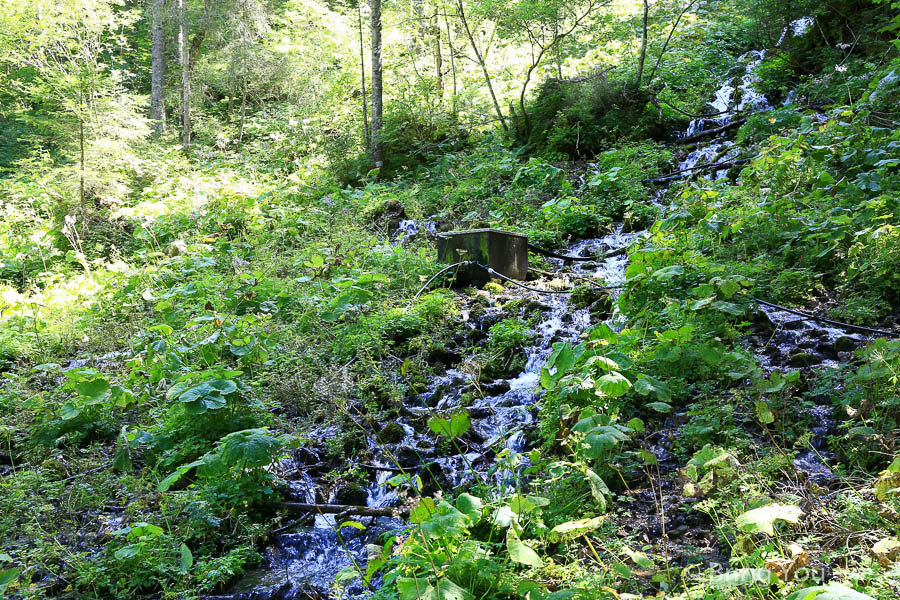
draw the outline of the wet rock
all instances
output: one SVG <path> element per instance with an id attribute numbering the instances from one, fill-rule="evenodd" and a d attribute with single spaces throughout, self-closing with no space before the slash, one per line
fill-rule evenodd
<path id="1" fill-rule="evenodd" d="M 296 464 L 301 465 L 312 465 L 320 462 L 320 457 L 316 451 L 307 447 L 302 447 L 294 450 L 293 458 Z"/>
<path id="2" fill-rule="evenodd" d="M 352 482 L 347 482 L 339 487 L 335 493 L 335 503 L 359 506 L 366 506 L 368 495 L 364 489 L 359 484 Z"/>
<path id="3" fill-rule="evenodd" d="M 402 425 L 398 423 L 393 422 L 385 425 L 377 434 L 376 438 L 379 443 L 386 444 L 393 444 L 401 442 L 406 437 L 406 433 Z"/>
<path id="4" fill-rule="evenodd" d="M 756 325 L 762 328 L 767 330 L 772 329 L 776 326 L 776 323 L 766 311 L 759 309 L 754 312 L 753 316 L 753 320 Z"/>
<path id="5" fill-rule="evenodd" d="M 458 352 L 444 348 L 435 348 L 430 350 L 427 359 L 428 364 L 435 366 L 449 367 L 459 362 L 462 356 Z"/>
<path id="6" fill-rule="evenodd" d="M 586 308 L 594 306 L 599 306 L 598 310 L 602 312 L 610 312 L 612 308 L 612 300 L 608 291 L 603 289 L 588 285 L 580 285 L 573 289 L 571 298 L 572 304 L 578 308 Z"/>
<path id="7" fill-rule="evenodd" d="M 390 233 L 396 230 L 399 226 L 399 222 L 407 218 L 404 207 L 400 201 L 395 199 L 387 199 L 375 208 L 372 214 L 373 221 L 383 227 Z"/>
<path id="8" fill-rule="evenodd" d="M 452 472 L 447 469 L 448 465 L 435 462 L 431 462 L 418 472 L 423 482 L 422 496 L 429 496 L 441 490 L 445 492 L 452 490 L 454 486 Z"/>
<path id="9" fill-rule="evenodd" d="M 588 307 L 589 314 L 596 320 L 603 320 L 608 318 L 612 315 L 613 307 L 612 300 L 608 297 L 596 301 L 589 306 Z"/>
<path id="10" fill-rule="evenodd" d="M 834 340 L 833 344 L 835 351 L 839 354 L 843 352 L 850 352 L 860 345 L 863 341 L 859 336 L 853 335 L 843 335 L 838 337 Z"/>
<path id="11" fill-rule="evenodd" d="M 793 331 L 801 329 L 804 327 L 804 321 L 801 319 L 791 320 L 785 321 L 781 323 L 781 327 L 784 329 Z"/>
<path id="12" fill-rule="evenodd" d="M 801 367 L 808 367 L 822 363 L 822 357 L 808 352 L 799 351 L 791 354 L 789 360 L 790 366 L 798 368 Z"/>
<path id="13" fill-rule="evenodd" d="M 509 381 L 504 379 L 483 383 L 480 385 L 485 394 L 492 396 L 499 395 L 509 391 L 510 387 Z"/>
<path id="14" fill-rule="evenodd" d="M 421 463 L 420 454 L 416 449 L 409 445 L 402 445 L 395 451 L 396 459 L 400 466 L 406 468 L 415 466 Z"/>

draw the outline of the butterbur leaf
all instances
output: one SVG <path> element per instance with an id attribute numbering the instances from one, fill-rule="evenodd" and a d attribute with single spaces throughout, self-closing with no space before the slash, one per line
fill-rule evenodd
<path id="1" fill-rule="evenodd" d="M 607 498 L 612 495 L 608 487 L 600 476 L 590 469 L 585 469 L 585 478 L 588 482 L 592 496 L 597 503 L 599 511 L 605 512 L 607 508 Z"/>
<path id="2" fill-rule="evenodd" d="M 737 526 L 742 530 L 749 533 L 762 532 L 770 535 L 774 535 L 774 525 L 775 521 L 780 520 L 796 524 L 804 513 L 799 507 L 791 505 L 777 504 L 772 504 L 748 511 L 737 517 L 736 522 Z"/>
<path id="3" fill-rule="evenodd" d="M 144 522 L 137 522 L 132 525 L 130 530 L 127 534 L 127 538 L 134 540 L 146 537 L 154 538 L 163 534 L 163 529 L 158 526 Z"/>
<path id="4" fill-rule="evenodd" d="M 180 572 L 184 574 L 187 573 L 193 564 L 193 556 L 188 546 L 182 543 L 180 547 L 180 551 L 179 564 Z"/>
<path id="5" fill-rule="evenodd" d="M 646 554 L 632 550 L 625 545 L 622 549 L 623 553 L 627 555 L 636 565 L 644 569 L 654 569 L 654 564 Z"/>
<path id="6" fill-rule="evenodd" d="M 614 371 L 601 376 L 596 380 L 596 384 L 599 391 L 603 394 L 610 397 L 618 397 L 624 395 L 631 387 L 631 382 L 625 376 L 618 372 Z"/>
<path id="7" fill-rule="evenodd" d="M 734 316 L 740 316 L 744 314 L 745 310 L 740 306 L 731 302 L 717 301 L 710 306 L 714 309 Z"/>
<path id="8" fill-rule="evenodd" d="M 18 569 L 8 569 L 4 570 L 0 570 L 0 594 L 4 594 L 8 586 L 18 579 L 20 572 Z"/>
<path id="9" fill-rule="evenodd" d="M 446 577 L 437 580 L 435 586 L 437 593 L 437 600 L 472 600 L 473 595 L 463 588 L 454 583 L 453 581 Z"/>
<path id="10" fill-rule="evenodd" d="M 764 424 L 770 424 L 775 421 L 775 417 L 767 402 L 761 400 L 756 402 L 756 414 L 759 421 Z"/>
<path id="11" fill-rule="evenodd" d="M 475 522 L 477 522 L 481 517 L 482 510 L 484 505 L 481 499 L 466 493 L 461 493 L 456 500 L 456 508 Z"/>
<path id="12" fill-rule="evenodd" d="M 671 392 L 667 386 L 662 382 L 652 377 L 640 374 L 634 384 L 635 391 L 642 395 L 654 394 L 659 402 L 668 403 L 671 399 Z"/>
<path id="13" fill-rule="evenodd" d="M 104 379 L 95 379 L 87 381 L 82 381 L 75 384 L 75 390 L 82 396 L 89 400 L 94 400 L 102 398 L 110 389 L 110 386 L 108 381 Z"/>
<path id="14" fill-rule="evenodd" d="M 570 540 L 584 535 L 599 528 L 605 519 L 605 517 L 596 517 L 565 522 L 556 526 L 552 529 L 549 535 L 550 541 L 555 542 L 564 539 Z"/>
<path id="15" fill-rule="evenodd" d="M 777 579 L 773 573 L 767 569 L 761 568 L 746 568 L 732 570 L 714 577 L 710 581 L 712 587 L 720 589 L 727 589 L 759 583 L 763 583 L 767 585 L 774 583 Z"/>
<path id="16" fill-rule="evenodd" d="M 785 600 L 875 600 L 871 596 L 857 591 L 853 589 L 837 583 L 832 583 L 828 585 L 809 587 L 797 591 L 788 596 Z"/>
<path id="17" fill-rule="evenodd" d="M 411 509 L 409 519 L 412 524 L 419 524 L 423 522 L 437 511 L 433 498 L 424 497 Z"/>
<path id="18" fill-rule="evenodd" d="M 81 414 L 81 409 L 72 403 L 67 401 L 60 409 L 59 415 L 61 419 L 66 420 L 71 420 L 77 417 Z"/>
<path id="19" fill-rule="evenodd" d="M 517 519 L 516 515 L 509 506 L 501 506 L 495 513 L 493 519 L 495 523 L 501 527 L 510 527 Z"/>
<path id="20" fill-rule="evenodd" d="M 509 504 L 511 510 L 517 514 L 527 514 L 537 507 L 525 497 L 521 495 L 517 494 L 511 500 Z"/>
<path id="21" fill-rule="evenodd" d="M 543 567 L 543 562 L 540 557 L 535 551 L 520 540 L 510 531 L 507 537 L 507 547 L 511 560 L 518 563 L 537 568 Z"/>
<path id="22" fill-rule="evenodd" d="M 655 411 L 663 413 L 667 413 L 671 412 L 672 407 L 668 404 L 664 402 L 654 402 L 647 405 L 647 406 Z"/>
<path id="23" fill-rule="evenodd" d="M 224 463 L 229 466 L 236 466 L 242 468 L 255 468 L 267 466 L 276 458 L 281 448 L 281 442 L 270 434 L 267 429 L 250 429 L 242 431 L 234 432 L 224 437 L 221 443 L 221 456 Z"/>
<path id="24" fill-rule="evenodd" d="M 436 593 L 433 587 L 427 578 L 402 577 L 398 577 L 396 581 L 396 586 L 399 593 L 400 600 L 425 600 L 426 598 L 430 600 L 436 600 Z"/>
<path id="25" fill-rule="evenodd" d="M 141 544 L 130 544 L 119 549 L 114 553 L 114 557 L 118 560 L 126 560 L 132 558 L 138 554 L 140 550 Z"/>

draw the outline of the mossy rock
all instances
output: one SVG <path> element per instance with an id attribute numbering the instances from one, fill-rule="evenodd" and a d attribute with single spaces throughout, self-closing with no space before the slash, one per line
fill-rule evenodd
<path id="1" fill-rule="evenodd" d="M 503 292 L 504 290 L 503 286 L 500 283 L 493 281 L 487 283 L 483 286 L 483 290 L 493 293 L 498 294 Z"/>
<path id="2" fill-rule="evenodd" d="M 359 484 L 352 482 L 346 482 L 337 489 L 335 495 L 335 503 L 358 506 L 364 506 L 367 504 L 368 496 L 367 492 Z"/>
<path id="3" fill-rule="evenodd" d="M 822 362 L 822 357 L 808 352 L 799 351 L 791 354 L 789 361 L 791 367 L 809 367 L 818 364 Z"/>
<path id="4" fill-rule="evenodd" d="M 591 285 L 580 285 L 573 288 L 571 299 L 574 305 L 579 308 L 591 308 L 592 312 L 610 312 L 612 309 L 612 299 L 608 290 L 598 288 Z"/>
<path id="5" fill-rule="evenodd" d="M 385 425 L 377 435 L 376 438 L 379 443 L 386 444 L 393 444 L 401 442 L 406 437 L 406 433 L 403 427 L 398 423 L 393 422 Z"/>

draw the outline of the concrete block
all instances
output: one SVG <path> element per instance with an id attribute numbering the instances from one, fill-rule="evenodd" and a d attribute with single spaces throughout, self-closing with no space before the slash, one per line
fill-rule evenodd
<path id="1" fill-rule="evenodd" d="M 494 229 L 475 229 L 469 230 L 441 233 L 436 236 L 439 261 L 448 264 L 468 260 L 472 260 L 491 267 L 499 273 L 513 279 L 523 280 L 527 278 L 528 264 L 527 235 Z M 463 285 L 475 283 L 484 283 L 490 279 L 489 274 L 475 266 L 461 267 L 457 275 L 457 283 Z"/>

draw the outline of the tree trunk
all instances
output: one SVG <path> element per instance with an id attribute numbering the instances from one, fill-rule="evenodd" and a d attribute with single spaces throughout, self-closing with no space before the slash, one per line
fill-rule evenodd
<path id="1" fill-rule="evenodd" d="M 371 13 L 370 17 L 371 27 L 372 110 L 371 133 L 372 155 L 374 166 L 378 169 L 383 168 L 383 142 L 382 138 L 383 110 L 382 63 L 382 43 L 381 0 L 369 0 Z"/>
<path id="2" fill-rule="evenodd" d="M 185 150 L 189 149 L 191 130 L 190 93 L 190 64 L 189 51 L 186 38 L 186 21 L 185 0 L 174 0 L 177 16 L 177 32 L 176 36 L 178 59 L 181 69 L 181 110 L 182 132 L 182 144 Z"/>
<path id="3" fill-rule="evenodd" d="M 83 92 L 80 96 L 79 130 L 80 159 L 79 178 L 79 189 L 80 203 L 82 222 L 82 236 L 84 233 L 84 228 L 87 221 L 86 216 L 85 176 L 85 141 L 83 107 Z"/>
<path id="4" fill-rule="evenodd" d="M 494 91 L 489 73 L 482 55 L 477 46 L 466 19 L 462 0 L 456 0 L 456 4 L 459 15 L 468 39 L 476 56 L 477 61 L 482 69 L 488 89 L 492 99 L 494 107 L 502 126 L 504 132 L 509 133 L 509 128 L 501 109 Z"/>
<path id="5" fill-rule="evenodd" d="M 440 11 L 440 6 L 436 2 L 435 6 L 434 23 L 432 30 L 433 33 L 434 47 L 435 72 L 437 80 L 437 88 L 439 96 L 443 98 L 444 87 L 443 76 L 443 60 L 441 44 Z"/>
<path id="6" fill-rule="evenodd" d="M 152 0 L 152 44 L 151 67 L 151 102 L 150 117 L 153 122 L 153 129 L 157 135 L 165 131 L 165 108 L 164 85 L 165 59 L 165 34 L 163 24 L 163 16 L 165 0 Z"/>
<path id="7" fill-rule="evenodd" d="M 449 18 L 445 13 L 445 22 L 448 39 L 448 47 L 450 58 L 453 85 L 452 108 L 452 112 L 454 119 L 457 117 L 457 78 L 455 61 L 453 41 L 449 19 Z"/>
<path id="8" fill-rule="evenodd" d="M 247 90 L 247 86 L 246 77 L 244 77 L 242 81 L 242 94 L 240 114 L 239 135 L 237 145 L 237 149 L 240 153 L 242 146 L 242 142 L 245 120 L 245 114 Z"/>
<path id="9" fill-rule="evenodd" d="M 642 83 L 645 60 L 646 56 L 648 35 L 648 21 L 649 7 L 648 0 L 643 0 L 642 36 L 642 39 L 639 60 L 638 71 L 636 77 L 635 88 L 639 89 Z"/>
<path id="10" fill-rule="evenodd" d="M 372 151 L 367 107 L 368 101 L 366 90 L 366 79 L 364 53 L 364 44 L 363 25 L 361 7 L 361 0 L 357 3 L 358 15 L 359 39 L 359 48 L 361 75 L 361 83 L 362 113 L 364 129 L 364 142 L 366 150 L 366 154 L 371 157 Z"/>
<path id="11" fill-rule="evenodd" d="M 317 514 L 338 514 L 379 517 L 389 517 L 398 516 L 407 517 L 409 514 L 409 509 L 400 507 L 396 508 L 386 507 L 373 507 L 353 505 L 329 504 L 317 504 L 293 502 L 279 502 L 272 505 L 276 508 L 280 508 L 291 512 L 295 512 Z"/>

